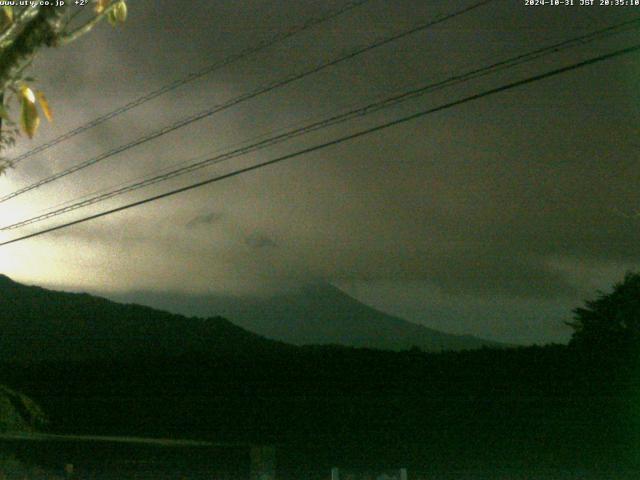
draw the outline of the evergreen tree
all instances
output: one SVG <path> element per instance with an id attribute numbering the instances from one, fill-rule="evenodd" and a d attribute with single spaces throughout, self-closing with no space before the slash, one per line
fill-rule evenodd
<path id="1" fill-rule="evenodd" d="M 571 344 L 575 346 L 608 351 L 619 349 L 626 351 L 640 348 L 640 273 L 628 273 L 622 282 L 615 285 L 611 293 L 600 293 L 597 299 L 585 301 L 585 306 L 574 310 L 574 321 L 568 324 L 574 328 Z"/>

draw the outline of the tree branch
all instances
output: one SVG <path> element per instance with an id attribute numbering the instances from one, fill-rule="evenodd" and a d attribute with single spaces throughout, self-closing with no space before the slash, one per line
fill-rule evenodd
<path id="1" fill-rule="evenodd" d="M 26 62 L 32 59 L 38 49 L 44 46 L 53 46 L 57 44 L 57 39 L 59 35 L 61 19 L 66 11 L 65 7 L 41 6 L 34 18 L 24 26 L 23 30 L 17 35 L 12 43 L 0 53 L 0 90 L 4 90 L 14 77 L 17 70 Z"/>
<path id="2" fill-rule="evenodd" d="M 0 48 L 4 48 L 12 41 L 11 37 L 24 25 L 33 19 L 37 15 L 39 8 L 38 6 L 29 6 L 22 10 L 14 20 L 12 24 L 3 32 L 0 35 Z"/>
<path id="3" fill-rule="evenodd" d="M 100 13 L 96 15 L 90 20 L 83 25 L 70 32 L 63 33 L 58 37 L 57 44 L 60 45 L 65 45 L 74 41 L 83 35 L 87 33 L 114 9 L 119 0 L 115 0 Z"/>

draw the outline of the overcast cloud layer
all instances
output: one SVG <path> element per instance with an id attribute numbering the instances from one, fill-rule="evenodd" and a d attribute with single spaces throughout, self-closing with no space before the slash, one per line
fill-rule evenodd
<path id="1" fill-rule="evenodd" d="M 18 280 L 76 290 L 115 291 L 150 289 L 160 291 L 262 293 L 317 280 L 331 281 L 367 303 L 441 330 L 518 343 L 566 341 L 571 309 L 640 264 L 640 203 L 638 147 L 640 55 L 631 55 L 443 111 L 404 125 L 159 202 L 0 249 L 0 270 Z M 170 134 L 0 205 L 3 225 L 22 219 L 49 207 L 196 158 L 226 151 L 240 142 L 302 124 L 413 86 L 433 81 L 631 18 L 634 9 L 532 8 L 515 1 L 502 1 L 375 51 Z M 32 71 L 55 108 L 55 124 L 43 126 L 34 142 L 20 139 L 14 156 L 160 86 L 343 4 L 339 1 L 138 1 L 130 3 L 130 18 L 125 27 L 113 30 L 107 24 L 72 46 L 42 53 Z M 203 78 L 26 161 L 0 180 L 2 195 L 174 121 L 396 31 L 455 10 L 472 2 L 373 1 L 265 52 Z M 12 237 L 248 165 L 501 84 L 631 44 L 639 38 L 635 31 L 438 93 L 415 102 L 232 161 L 3 236 Z"/>

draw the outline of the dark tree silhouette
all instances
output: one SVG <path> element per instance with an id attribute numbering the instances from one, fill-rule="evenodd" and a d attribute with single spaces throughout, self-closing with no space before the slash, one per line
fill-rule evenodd
<path id="1" fill-rule="evenodd" d="M 597 299 L 585 301 L 585 307 L 574 309 L 574 321 L 568 324 L 574 328 L 571 344 L 592 349 L 611 351 L 617 349 L 627 350 L 640 348 L 640 273 L 627 273 L 623 281 L 615 285 L 611 293 L 600 293 Z"/>

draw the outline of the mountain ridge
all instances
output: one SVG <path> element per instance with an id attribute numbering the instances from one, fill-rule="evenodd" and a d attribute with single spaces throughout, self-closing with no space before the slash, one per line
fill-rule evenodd
<path id="1" fill-rule="evenodd" d="M 237 296 L 213 294 L 193 295 L 136 291 L 125 294 L 106 294 L 115 301 L 131 301 L 185 315 L 207 316 L 216 313 L 230 319 L 235 324 L 265 337 L 296 345 L 323 344 L 337 344 L 354 347 L 399 350 L 404 350 L 416 347 L 426 351 L 459 350 L 487 347 L 508 347 L 509 345 L 472 336 L 451 334 L 427 327 L 378 310 L 355 299 L 331 284 L 318 282 L 269 296 Z"/>
<path id="2" fill-rule="evenodd" d="M 186 296 L 148 292 L 113 295 L 65 292 L 21 284 L 0 273 L 0 307 L 0 324 L 3 334 L 0 340 L 0 360 L 26 361 L 83 360 L 98 358 L 129 358 L 139 356 L 172 356 L 190 354 L 245 354 L 291 349 L 304 345 L 330 345 L 400 351 L 416 347 L 425 351 L 464 350 L 505 345 L 472 337 L 447 334 L 383 313 L 356 300 L 330 284 L 315 283 L 269 297 Z"/>
<path id="3" fill-rule="evenodd" d="M 15 361 L 30 362 L 58 360 L 81 360 L 183 355 L 187 354 L 236 353 L 241 354 L 245 351 L 257 352 L 290 347 L 249 332 L 219 316 L 207 318 L 190 318 L 136 304 L 124 304 L 91 294 L 64 292 L 20 284 L 3 275 L 0 279 L 0 361 Z"/>

